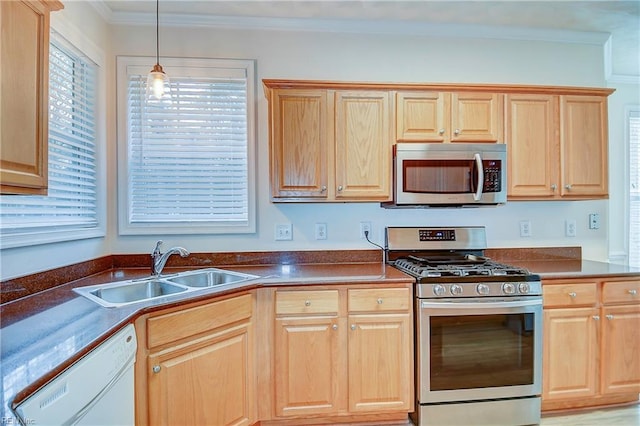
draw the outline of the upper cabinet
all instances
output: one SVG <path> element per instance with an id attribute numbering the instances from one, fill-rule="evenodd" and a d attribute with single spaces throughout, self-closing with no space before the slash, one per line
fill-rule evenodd
<path id="1" fill-rule="evenodd" d="M 385 201 L 390 200 L 392 139 L 390 131 L 391 116 L 390 95 L 387 91 L 367 90 L 300 89 L 293 87 L 268 91 L 270 123 L 270 161 L 271 195 L 273 201 Z"/>
<path id="2" fill-rule="evenodd" d="M 502 142 L 503 137 L 502 110 L 503 98 L 501 94 L 485 92 L 444 92 L 400 91 L 396 94 L 396 142 L 481 142 L 485 143 Z"/>
<path id="3" fill-rule="evenodd" d="M 456 143 L 503 143 L 507 144 L 508 200 L 559 200 L 600 199 L 608 197 L 608 161 L 607 98 L 614 89 L 548 86 L 453 84 L 372 83 L 316 81 L 263 80 L 269 105 L 271 199 L 275 202 L 311 202 L 388 201 L 392 194 L 392 145 L 397 142 Z"/>
<path id="4" fill-rule="evenodd" d="M 1 38 L 0 45 L 0 61 L 2 68 L 0 75 L 0 194 L 47 194 L 48 84 L 49 26 L 49 13 L 63 7 L 59 1 L 0 1 Z"/>
<path id="5" fill-rule="evenodd" d="M 608 145 L 607 120 L 607 97 L 612 91 L 602 90 L 601 94 L 507 94 L 505 105 L 505 131 L 508 155 L 508 195 L 510 200 L 524 199 L 531 200 L 553 200 L 606 198 L 608 194 L 607 173 L 608 169 L 607 150 Z"/>

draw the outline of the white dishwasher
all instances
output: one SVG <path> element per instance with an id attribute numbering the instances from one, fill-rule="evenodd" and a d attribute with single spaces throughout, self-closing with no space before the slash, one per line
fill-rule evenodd
<path id="1" fill-rule="evenodd" d="M 130 426 L 135 424 L 134 401 L 134 364 L 137 345 L 134 326 L 129 324 L 112 336 L 17 406 L 15 411 L 23 425 L 88 425 Z"/>

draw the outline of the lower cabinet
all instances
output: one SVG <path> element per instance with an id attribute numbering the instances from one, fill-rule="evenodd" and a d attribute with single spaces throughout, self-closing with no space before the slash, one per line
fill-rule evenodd
<path id="1" fill-rule="evenodd" d="M 640 279 L 603 279 L 590 280 L 543 280 L 544 314 L 543 400 L 542 406 L 543 410 L 563 409 L 619 403 L 638 400 L 640 389 Z"/>
<path id="2" fill-rule="evenodd" d="M 147 342 L 146 347 L 139 348 L 137 371 L 137 425 L 252 425 L 255 421 L 255 384 L 252 312 L 254 302 L 251 293 L 227 299 L 159 314 L 150 314 L 139 319 L 136 324 L 140 342 Z"/>
<path id="3" fill-rule="evenodd" d="M 274 419 L 312 417 L 349 417 L 357 421 L 359 415 L 375 414 L 379 418 L 407 418 L 407 413 L 413 409 L 413 339 L 411 291 L 410 286 L 394 288 L 313 288 L 303 288 L 270 290 L 274 307 L 273 376 Z"/>

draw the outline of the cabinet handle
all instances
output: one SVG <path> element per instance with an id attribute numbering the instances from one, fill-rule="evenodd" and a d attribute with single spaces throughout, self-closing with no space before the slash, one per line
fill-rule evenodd
<path id="1" fill-rule="evenodd" d="M 161 370 L 161 366 L 159 365 L 154 365 L 152 369 L 154 373 L 159 373 Z"/>
<path id="2" fill-rule="evenodd" d="M 615 319 L 614 318 L 614 316 L 610 314 L 608 314 L 604 316 L 609 320 Z"/>
<path id="3" fill-rule="evenodd" d="M 445 129 L 444 128 L 440 128 L 442 129 L 439 129 L 439 134 L 442 135 L 445 133 Z"/>
<path id="4" fill-rule="evenodd" d="M 326 192 L 327 188 L 327 187 L 323 185 L 320 190 L 321 194 L 322 193 Z"/>
<path id="5" fill-rule="evenodd" d="M 354 330 L 355 331 L 357 327 L 355 326 L 357 325 L 353 324 L 350 326 L 351 330 Z"/>
<path id="6" fill-rule="evenodd" d="M 377 301 L 378 304 L 382 304 L 383 303 L 383 299 L 382 298 L 378 298 Z"/>
<path id="7" fill-rule="evenodd" d="M 551 188 L 553 192 L 554 190 L 554 193 L 557 189 L 557 185 L 555 184 L 551 184 Z"/>
<path id="8" fill-rule="evenodd" d="M 594 315 L 592 318 L 597 321 L 600 320 L 600 316 L 598 315 Z"/>
<path id="9" fill-rule="evenodd" d="M 574 298 L 578 295 L 574 292 L 570 292 L 569 295 L 571 298 Z"/>
<path id="10" fill-rule="evenodd" d="M 337 324 L 333 324 L 332 327 L 333 330 L 337 330 L 338 329 L 338 325 Z"/>
<path id="11" fill-rule="evenodd" d="M 637 294 L 637 290 L 635 289 L 630 289 L 632 290 L 628 290 L 628 293 L 633 296 L 636 296 Z"/>
<path id="12" fill-rule="evenodd" d="M 308 300 L 305 301 L 305 306 L 310 306 L 311 304 L 312 303 Z"/>
<path id="13" fill-rule="evenodd" d="M 343 186 L 341 185 L 340 184 L 337 188 L 337 189 L 340 193 L 343 189 Z"/>
<path id="14" fill-rule="evenodd" d="M 572 185 L 570 184 L 566 184 L 565 186 L 565 190 L 566 189 L 570 191 L 572 187 Z"/>

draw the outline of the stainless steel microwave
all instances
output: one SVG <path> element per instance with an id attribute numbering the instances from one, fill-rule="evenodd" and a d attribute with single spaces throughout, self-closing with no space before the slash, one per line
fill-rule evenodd
<path id="1" fill-rule="evenodd" d="M 394 146 L 394 197 L 392 203 L 384 203 L 383 207 L 457 206 L 471 206 L 494 205 L 506 203 L 507 193 L 506 144 L 465 143 L 399 143 Z"/>

